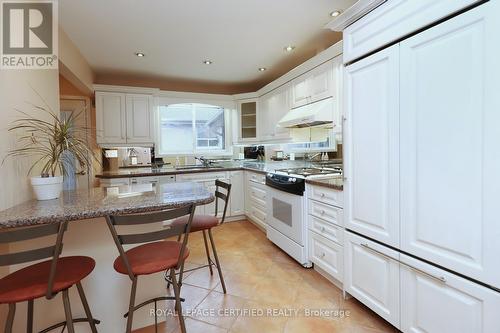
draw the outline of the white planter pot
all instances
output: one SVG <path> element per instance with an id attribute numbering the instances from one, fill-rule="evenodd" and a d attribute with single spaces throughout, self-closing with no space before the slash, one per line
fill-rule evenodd
<path id="1" fill-rule="evenodd" d="M 31 183 L 37 200 L 50 200 L 59 198 L 62 191 L 63 185 L 63 176 L 59 176 L 57 177 L 31 177 Z"/>

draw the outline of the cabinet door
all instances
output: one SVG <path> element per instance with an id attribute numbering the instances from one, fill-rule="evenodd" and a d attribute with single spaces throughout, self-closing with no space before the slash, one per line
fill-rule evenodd
<path id="1" fill-rule="evenodd" d="M 344 260 L 344 286 L 345 290 L 394 326 L 399 328 L 400 321 L 399 276 L 399 253 L 383 246 L 346 231 L 345 233 L 344 250 L 345 255 Z"/>
<path id="2" fill-rule="evenodd" d="M 272 135 L 274 140 L 287 140 L 291 138 L 291 133 L 290 129 L 277 126 L 278 122 L 290 111 L 290 85 L 284 85 L 276 90 L 270 102 L 271 115 L 271 121 L 273 128 L 273 133 Z"/>
<path id="3" fill-rule="evenodd" d="M 126 116 L 125 95 L 120 93 L 96 92 L 96 139 L 98 144 L 111 144 L 126 143 Z"/>
<path id="4" fill-rule="evenodd" d="M 259 122 L 258 127 L 258 134 L 259 140 L 273 140 L 274 128 L 275 124 L 272 119 L 272 115 L 274 111 L 272 106 L 274 96 L 272 92 L 264 95 L 259 98 L 259 108 L 258 112 L 259 114 L 258 118 Z"/>
<path id="5" fill-rule="evenodd" d="M 309 95 L 310 97 L 308 85 L 310 77 L 310 73 L 307 73 L 292 81 L 291 91 L 292 89 L 292 108 L 299 107 L 309 103 Z"/>
<path id="6" fill-rule="evenodd" d="M 500 44 L 495 42 L 500 26 L 497 14 L 500 8 L 498 1 L 491 1 L 410 38 L 401 43 L 401 90 L 401 157 L 401 244 L 402 250 L 493 286 L 500 287 L 500 273 L 498 257 L 500 250 L 500 224 L 498 220 L 498 199 L 500 195 L 500 129 L 500 107 L 498 79 L 500 75 Z"/>
<path id="7" fill-rule="evenodd" d="M 331 60 L 317 67 L 311 71 L 310 77 L 308 83 L 309 96 L 310 100 L 309 101 L 310 103 L 318 101 L 333 96 L 333 88 L 332 84 L 333 80 L 333 66 Z"/>
<path id="8" fill-rule="evenodd" d="M 487 333 L 495 333 L 499 331 L 500 325 L 500 318 L 497 313 L 500 308 L 500 293 L 494 291 L 405 255 L 401 255 L 401 331 L 406 332 L 422 332 L 431 333 L 454 332 Z"/>
<path id="9" fill-rule="evenodd" d="M 227 212 L 227 216 L 236 216 L 244 214 L 245 206 L 244 183 L 244 171 L 234 171 L 230 173 L 230 182 L 232 186 L 230 196 L 230 211 Z"/>
<path id="10" fill-rule="evenodd" d="M 399 50 L 397 44 L 347 67 L 345 71 L 345 102 L 346 106 L 345 153 L 345 172 L 346 180 L 344 185 L 345 195 L 345 227 L 369 237 L 395 247 L 399 247 L 399 148 Z"/>
<path id="11" fill-rule="evenodd" d="M 238 102 L 239 116 L 239 142 L 255 141 L 257 138 L 257 132 L 258 114 L 257 116 L 258 108 L 258 102 L 256 99 L 246 100 Z"/>
<path id="12" fill-rule="evenodd" d="M 150 143 L 154 142 L 153 132 L 154 134 L 154 114 L 152 104 L 152 97 L 148 95 L 128 94 L 126 96 L 127 132 L 127 143 Z"/>

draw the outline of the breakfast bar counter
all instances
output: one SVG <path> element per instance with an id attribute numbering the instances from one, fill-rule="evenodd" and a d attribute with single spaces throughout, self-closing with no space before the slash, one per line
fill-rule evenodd
<path id="1" fill-rule="evenodd" d="M 94 317 L 101 321 L 97 328 L 99 332 L 124 332 L 126 321 L 123 316 L 128 310 L 130 287 L 130 280 L 128 276 L 116 272 L 113 268 L 113 262 L 119 254 L 104 217 L 113 214 L 142 213 L 170 209 L 189 204 L 204 205 L 214 201 L 215 196 L 201 184 L 191 182 L 162 184 L 157 186 L 151 184 L 124 186 L 63 192 L 59 199 L 47 201 L 29 201 L 0 212 L 0 233 L 13 228 L 71 221 L 64 235 L 62 256 L 90 256 L 97 262 L 94 271 L 82 281 Z M 53 300 L 42 298 L 36 300 L 34 318 L 34 331 L 39 331 L 55 323 L 63 321 L 64 313 L 60 293 Z M 167 293 L 162 272 L 141 277 L 137 289 L 137 303 Z M 8 251 L 14 253 L 53 245 L 54 238 L 43 237 L 36 239 L 8 244 Z M 155 322 L 148 306 L 137 311 L 134 317 L 134 329 L 149 326 Z M 25 331 L 27 306 L 24 302 L 18 304 L 14 324 L 14 332 Z M 84 317 L 84 311 L 75 288 L 70 288 L 71 310 L 75 318 Z M 133 226 L 131 232 L 143 233 L 163 228 L 163 222 Z M 75 333 L 90 332 L 89 325 L 85 323 L 75 323 Z M 9 266 L 11 272 L 19 270 L 23 265 Z M 163 303 L 158 305 L 163 308 L 172 304 Z"/>
<path id="2" fill-rule="evenodd" d="M 214 195 L 207 190 L 202 184 L 190 182 L 184 183 L 173 183 L 163 184 L 155 187 L 151 184 L 143 184 L 104 188 L 99 187 L 74 191 L 64 191 L 59 199 L 44 201 L 31 200 L 0 212 L 0 229 L 62 222 L 102 217 L 109 215 L 137 213 L 142 213 L 174 208 L 189 204 L 203 205 L 214 201 Z"/>

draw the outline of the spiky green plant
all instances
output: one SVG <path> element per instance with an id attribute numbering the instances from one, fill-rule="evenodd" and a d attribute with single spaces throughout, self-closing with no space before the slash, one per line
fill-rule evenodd
<path id="1" fill-rule="evenodd" d="M 41 177 L 55 176 L 56 174 L 67 175 L 67 166 L 75 159 L 81 170 L 86 170 L 96 158 L 93 152 L 88 146 L 88 142 L 84 139 L 89 132 L 89 128 L 77 126 L 77 119 L 82 116 L 85 110 L 73 112 L 64 120 L 51 110 L 40 106 L 33 105 L 37 112 L 44 112 L 50 116 L 50 120 L 44 120 L 37 118 L 31 116 L 25 112 L 18 110 L 20 114 L 20 118 L 13 121 L 8 129 L 10 131 L 23 131 L 18 140 L 18 147 L 9 151 L 5 157 L 2 163 L 8 158 L 23 157 L 28 157 L 35 160 L 27 173 L 30 174 L 36 166 L 41 166 Z"/>

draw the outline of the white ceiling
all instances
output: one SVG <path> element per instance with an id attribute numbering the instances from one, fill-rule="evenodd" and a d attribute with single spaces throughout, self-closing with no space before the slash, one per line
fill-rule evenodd
<path id="1" fill-rule="evenodd" d="M 333 43 L 340 37 L 334 33 L 323 28 L 331 19 L 329 12 L 348 8 L 356 0 L 87 0 L 83 1 L 59 0 L 60 25 L 80 50 L 98 75 L 123 75 L 218 83 L 235 84 L 270 81 Z M 283 47 L 290 44 L 295 45 L 297 49 L 289 54 L 283 52 Z M 138 51 L 144 52 L 147 57 L 139 58 L 133 54 Z M 212 59 L 213 65 L 201 64 L 204 59 Z M 269 68 L 264 72 L 258 72 L 259 67 Z"/>

